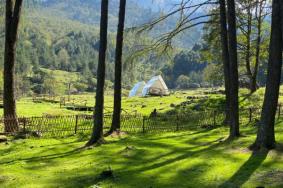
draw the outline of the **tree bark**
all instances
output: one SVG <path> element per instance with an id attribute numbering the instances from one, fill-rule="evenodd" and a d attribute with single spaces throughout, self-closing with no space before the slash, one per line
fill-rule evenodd
<path id="1" fill-rule="evenodd" d="M 251 67 L 251 43 L 252 25 L 252 18 L 253 20 L 251 9 L 251 2 L 248 2 L 247 12 L 247 30 L 246 37 L 247 47 L 245 56 L 246 66 L 247 75 L 249 79 L 249 86 L 251 92 L 252 90 L 252 81 L 253 77 Z"/>
<path id="2" fill-rule="evenodd" d="M 237 50 L 236 23 L 235 2 L 234 0 L 228 0 L 227 3 L 227 7 L 228 11 L 227 15 L 228 23 L 228 41 L 229 57 L 230 67 L 229 65 L 230 71 L 230 133 L 229 137 L 234 138 L 240 136 L 239 125 L 239 116 L 238 95 L 238 88 L 239 84 L 238 79 L 238 67 Z"/>
<path id="3" fill-rule="evenodd" d="M 104 141 L 103 136 L 103 126 L 104 112 L 103 114 L 104 106 L 104 96 L 105 74 L 105 66 L 107 45 L 107 41 L 108 19 L 108 0 L 102 0 L 101 3 L 101 10 L 100 31 L 100 39 L 99 56 L 97 74 L 97 82 L 96 99 L 94 115 L 94 121 L 93 132 L 90 139 L 86 144 L 86 146 L 89 146 L 94 144 L 103 142 Z"/>
<path id="4" fill-rule="evenodd" d="M 257 81 L 257 77 L 260 60 L 261 42 L 261 38 L 262 24 L 263 20 L 262 16 L 263 10 L 263 4 L 265 0 L 257 0 L 256 16 L 257 24 L 257 33 L 256 46 L 255 63 L 254 70 L 252 78 L 251 89 L 251 93 L 254 93 L 258 88 Z"/>
<path id="5" fill-rule="evenodd" d="M 121 100 L 122 80 L 122 64 L 123 46 L 124 28 L 125 18 L 126 4 L 126 0 L 120 0 L 119 16 L 119 20 L 117 33 L 116 42 L 116 47 L 115 68 L 115 73 L 114 94 L 114 106 L 112 122 L 111 129 L 110 127 L 109 134 L 110 134 L 114 131 L 119 131 L 120 129 L 121 115 Z"/>
<path id="6" fill-rule="evenodd" d="M 14 132 L 19 129 L 18 124 L 16 110 L 15 86 L 15 82 L 14 78 L 15 74 L 15 68 L 16 48 L 17 38 L 20 19 L 22 6 L 22 0 L 6 0 L 6 8 L 5 31 L 5 43 L 4 66 L 4 92 L 3 96 L 4 114 L 5 122 L 4 120 L 5 128 L 5 132 Z"/>
<path id="7" fill-rule="evenodd" d="M 225 110 L 225 117 L 226 115 L 224 122 L 225 124 L 229 124 L 230 115 L 230 81 L 229 60 L 228 41 L 227 25 L 226 10 L 226 5 L 225 0 L 219 0 L 220 6 L 220 25 L 221 33 L 220 31 L 221 39 L 222 57 L 224 74 L 225 92 L 226 103 Z"/>
<path id="8" fill-rule="evenodd" d="M 279 92 L 280 84 L 281 73 L 282 61 L 282 45 L 283 41 L 282 30 L 283 18 L 282 20 L 283 12 L 283 2 L 280 0 L 273 0 L 272 7 L 272 15 L 271 32 L 271 36 L 269 50 L 269 57 L 267 79 L 266 88 L 264 100 L 262 109 L 261 118 L 257 135 L 256 141 L 252 147 L 255 149 L 259 149 L 264 148 L 271 149 L 275 147 L 275 136 L 274 131 L 275 117 L 277 108 Z"/>

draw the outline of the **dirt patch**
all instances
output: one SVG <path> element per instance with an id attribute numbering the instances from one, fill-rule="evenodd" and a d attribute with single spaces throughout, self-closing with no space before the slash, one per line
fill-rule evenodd
<path id="1" fill-rule="evenodd" d="M 238 151 L 240 153 L 245 153 L 243 154 L 247 153 L 251 153 L 252 151 L 248 148 L 237 148 L 236 151 Z"/>
<path id="2" fill-rule="evenodd" d="M 117 131 L 113 132 L 110 136 L 113 138 L 119 138 L 123 136 L 126 136 L 128 134 L 125 132 L 120 131 Z"/>
<path id="3" fill-rule="evenodd" d="M 121 152 L 120 150 L 120 154 L 124 157 L 129 158 L 127 157 L 131 157 L 137 154 L 138 150 L 135 146 L 126 146 Z"/>
<path id="4" fill-rule="evenodd" d="M 9 177 L 7 176 L 1 176 L 0 174 L 0 183 L 2 183 L 9 180 Z"/>
<path id="5" fill-rule="evenodd" d="M 8 138 L 6 136 L 2 135 L 0 135 L 0 143 L 7 142 L 8 140 Z"/>

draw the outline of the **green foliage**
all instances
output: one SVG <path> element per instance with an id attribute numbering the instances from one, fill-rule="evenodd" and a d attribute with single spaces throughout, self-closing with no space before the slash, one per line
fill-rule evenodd
<path id="1" fill-rule="evenodd" d="M 190 79 L 189 77 L 184 75 L 180 75 L 177 80 L 176 83 L 177 84 L 177 88 L 182 89 L 188 89 L 190 85 Z"/>
<path id="2" fill-rule="evenodd" d="M 190 78 L 192 84 L 193 83 L 202 84 L 202 73 L 203 69 L 207 66 L 207 63 L 201 60 L 201 59 L 198 52 L 199 48 L 197 43 L 194 48 L 192 50 L 188 51 L 181 51 L 180 53 L 176 54 L 172 63 L 173 64 L 168 64 L 162 68 L 163 78 L 164 76 L 165 81 L 169 87 L 173 88 L 177 87 L 177 80 L 179 76 L 184 75 Z"/>
<path id="3" fill-rule="evenodd" d="M 204 69 L 203 73 L 203 77 L 204 81 L 212 85 L 217 86 L 222 86 L 223 84 L 223 75 L 222 64 L 219 64 L 211 63 Z"/>
<path id="4" fill-rule="evenodd" d="M 211 9 L 211 13 L 218 13 L 214 16 L 210 17 L 211 22 L 206 24 L 203 29 L 203 33 L 202 38 L 203 42 L 203 46 L 201 50 L 201 58 L 207 62 L 214 64 L 210 66 L 205 70 L 205 74 L 204 76 L 206 81 L 211 80 L 211 82 L 217 85 L 221 84 L 223 71 L 222 64 L 222 56 L 219 19 L 219 8 Z M 247 34 L 247 12 L 243 9 L 247 8 L 247 4 L 256 5 L 255 0 L 253 4 L 251 1 L 237 1 L 238 8 L 237 17 L 237 33 L 238 51 L 239 79 L 242 80 L 246 79 L 247 72 L 246 63 Z M 257 80 L 260 86 L 264 86 L 265 82 L 267 66 L 268 52 L 269 41 L 270 31 L 270 24 L 267 18 L 262 22 L 261 41 L 260 47 L 261 49 L 260 53 L 259 62 L 260 62 L 258 71 Z M 256 49 L 257 35 L 257 25 L 256 21 L 257 19 L 253 17 L 252 22 L 252 26 L 250 44 L 250 51 L 251 71 L 254 72 L 255 60 Z M 208 76 L 214 73 L 214 77 Z M 217 83 L 217 79 L 219 80 Z"/>
<path id="5" fill-rule="evenodd" d="M 25 2 L 18 43 L 17 46 L 17 55 L 16 72 L 18 80 L 25 80 L 25 84 L 18 82 L 18 95 L 29 95 L 33 92 L 38 93 L 66 93 L 66 88 L 65 83 L 58 82 L 56 74 L 54 77 L 56 83 L 60 83 L 58 91 L 51 91 L 50 78 L 47 82 L 44 79 L 52 76 L 50 71 L 45 71 L 44 75 L 38 72 L 39 69 L 70 72 L 64 78 L 71 77 L 73 73 L 81 74 L 79 81 L 73 89 L 73 91 L 95 91 L 99 41 L 99 2 L 94 0 L 88 1 L 81 1 L 73 0 L 69 2 L 48 0 L 49 1 L 29 1 Z M 127 30 L 124 39 L 125 41 L 123 59 L 123 87 L 129 89 L 132 87 L 135 82 L 143 80 L 147 82 L 153 75 L 164 74 L 166 77 L 166 81 L 170 87 L 175 88 L 174 83 L 181 74 L 189 76 L 191 66 L 199 63 L 196 51 L 188 53 L 184 51 L 182 55 L 180 54 L 174 58 L 175 53 L 170 54 L 170 57 L 164 55 L 160 57 L 156 52 L 150 51 L 140 57 L 129 60 L 129 56 L 134 52 L 152 43 L 154 37 L 167 30 L 169 26 L 173 24 L 176 18 L 172 18 L 168 23 L 164 23 L 164 26 L 160 26 L 148 34 L 138 35 Z M 107 53 L 106 79 L 113 83 L 114 81 L 115 37 L 118 8 L 117 1 L 110 2 L 109 21 L 110 28 Z M 130 27 L 142 24 L 150 20 L 155 17 L 159 16 L 157 12 L 140 7 L 139 4 L 133 1 L 128 1 L 126 27 Z M 184 46 L 183 42 L 188 42 L 193 34 L 195 39 L 199 38 L 199 32 L 195 35 L 191 30 L 189 35 L 184 35 L 174 41 L 176 46 Z M 0 34 L 0 60 L 3 60 L 4 42 L 4 38 Z M 172 74 L 167 75 L 166 70 L 162 71 L 163 66 L 171 64 L 173 67 Z M 190 66 L 182 72 L 179 71 L 187 65 L 186 64 Z M 0 24 L 0 30 L 4 30 L 4 24 Z M 187 59 L 184 65 L 181 64 L 184 59 Z M 176 59 L 172 64 L 171 60 L 172 58 Z M 185 37 L 189 40 L 180 40 Z M 1 62 L 0 66 L 3 70 L 3 65 Z M 109 89 L 113 85 L 109 83 Z M 192 46 L 192 42 L 187 46 Z"/>

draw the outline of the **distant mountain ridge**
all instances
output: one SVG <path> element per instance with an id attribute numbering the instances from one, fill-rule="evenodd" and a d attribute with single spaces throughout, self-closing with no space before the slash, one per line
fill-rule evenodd
<path id="1" fill-rule="evenodd" d="M 41 15 L 47 17 L 51 16 L 60 19 L 67 19 L 98 27 L 99 27 L 100 17 L 100 4 L 101 0 L 44 0 L 40 2 L 40 6 L 34 9 Z M 168 0 L 145 0 L 141 1 L 131 0 L 127 0 L 126 21 L 126 28 L 143 25 L 141 24 L 148 23 L 157 18 L 162 14 L 162 10 L 157 7 L 165 8 L 172 7 L 174 3 L 176 3 L 180 0 L 174 0 L 169 2 Z M 201 33 L 200 27 L 185 31 L 185 32 L 177 38 L 175 43 L 178 47 L 185 48 L 191 48 L 199 40 Z M 118 17 L 119 0 L 110 0 L 109 3 L 109 30 L 113 32 L 117 31 L 116 30 Z M 150 35 L 155 38 L 160 35 L 173 29 L 176 25 L 178 17 L 177 16 L 169 18 L 166 22 L 161 24 L 154 28 Z"/>

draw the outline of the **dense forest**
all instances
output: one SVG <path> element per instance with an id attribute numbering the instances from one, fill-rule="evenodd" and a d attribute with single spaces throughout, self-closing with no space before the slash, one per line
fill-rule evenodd
<path id="1" fill-rule="evenodd" d="M 34 3 L 28 3 L 24 4 L 23 20 L 20 26 L 19 41 L 17 51 L 16 80 L 23 80 L 23 82 L 16 82 L 17 90 L 17 95 L 37 93 L 64 94 L 71 84 L 71 92 L 95 91 L 96 85 L 96 77 L 99 42 L 98 32 L 99 18 L 99 1 L 94 0 L 90 1 L 75 1 L 71 3 L 50 0 Z M 205 67 L 197 65 L 200 60 L 193 55 L 188 50 L 199 40 L 200 36 L 196 29 L 188 32 L 188 34 L 177 37 L 174 43 L 176 50 L 169 55 L 146 54 L 133 59 L 127 57 L 143 46 L 150 45 L 154 37 L 174 27 L 175 18 L 172 18 L 166 23 L 147 34 L 138 35 L 131 31 L 126 32 L 125 43 L 125 49 L 123 87 L 130 89 L 135 82 L 142 80 L 149 80 L 152 76 L 170 71 L 172 73 L 165 78 L 171 88 L 188 86 L 187 83 L 175 84 L 179 76 L 189 76 L 195 72 L 201 71 Z M 113 71 L 114 67 L 115 46 L 114 29 L 117 22 L 118 9 L 115 5 L 117 2 L 112 1 L 109 6 L 110 11 L 109 20 L 110 30 L 107 53 L 107 67 L 106 71 L 107 87 L 112 87 L 114 79 Z M 144 24 L 159 16 L 161 12 L 152 9 L 139 7 L 139 4 L 134 1 L 129 1 L 127 8 L 127 14 L 126 27 L 130 28 Z M 70 72 L 70 79 L 62 80 L 58 71 L 54 70 L 61 70 L 62 75 L 67 74 L 62 71 Z M 188 64 L 193 65 L 187 68 L 188 71 L 181 71 L 182 67 Z M 196 81 L 194 77 L 192 82 L 201 82 L 199 77 Z M 0 38 L 1 44 L 4 44 L 4 37 Z M 3 52 L 4 46 L 0 46 L 0 51 Z M 4 31 L 3 24 L 1 24 L 1 30 Z M 171 63 L 172 56 L 176 58 Z M 186 43 L 182 42 L 185 36 Z M 74 73 L 80 76 L 73 77 Z M 3 60 L 2 52 L 0 58 Z M 60 86 L 60 89 L 53 86 Z M 1 11 L 2 16 L 5 11 Z M 98 11 L 89 11 L 94 9 Z"/>
<path id="2" fill-rule="evenodd" d="M 83 1 L 73 0 L 71 4 L 61 0 L 49 0 L 47 1 L 27 1 L 24 5 L 23 18 L 21 26 L 17 51 L 16 80 L 24 80 L 16 83 L 18 95 L 36 93 L 65 94 L 69 89 L 73 92 L 95 91 L 96 83 L 97 62 L 99 45 L 98 27 L 99 23 L 100 0 Z M 134 58 L 130 55 L 146 46 L 151 45 L 157 37 L 175 28 L 179 16 L 172 16 L 154 27 L 148 32 L 137 34 L 134 28 L 153 21 L 163 15 L 163 10 L 140 5 L 137 1 L 130 0 L 127 4 L 125 25 L 126 29 L 124 50 L 123 87 L 128 90 L 138 81 L 148 81 L 152 76 L 161 74 L 170 88 L 183 89 L 223 85 L 222 66 L 220 59 L 220 39 L 218 35 L 219 26 L 212 22 L 192 28 L 181 33 L 173 38 L 173 48 L 169 53 L 161 54 L 151 51 Z M 114 80 L 115 36 L 115 28 L 117 24 L 118 9 L 116 5 L 118 1 L 110 1 L 109 8 L 109 36 L 107 53 L 106 86 L 112 88 Z M 240 69 L 239 78 L 241 87 L 248 87 L 249 77 L 245 68 L 246 54 L 243 47 L 246 42 L 244 31 L 239 35 Z M 267 53 L 261 53 L 257 82 L 261 87 L 265 84 L 267 57 Z M 262 48 L 267 50 L 270 30 L 269 26 L 270 18 L 267 16 L 263 25 Z M 68 72 L 70 79 L 59 79 Z M 255 51 L 251 51 L 251 61 L 254 61 Z M 255 41 L 255 33 L 251 33 L 251 41 Z M 1 44 L 5 44 L 3 34 L 0 38 Z M 216 21 L 219 17 L 213 16 L 208 19 Z M 51 83 L 55 83 L 61 89 L 55 88 Z M 4 50 L 4 46 L 0 46 L 0 53 Z M 239 16 L 239 19 L 245 20 L 245 16 Z M 1 24 L 1 31 L 4 31 L 3 24 Z M 1 53 L 0 58 L 3 60 L 3 53 Z M 4 8 L 0 13 L 4 15 Z M 217 11 L 212 9 L 209 13 Z"/>

